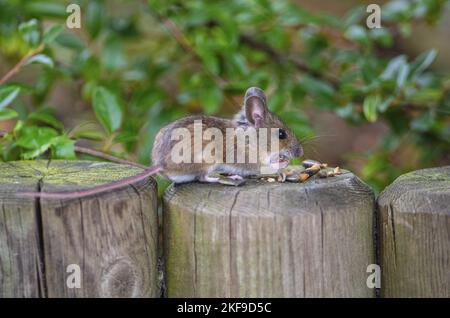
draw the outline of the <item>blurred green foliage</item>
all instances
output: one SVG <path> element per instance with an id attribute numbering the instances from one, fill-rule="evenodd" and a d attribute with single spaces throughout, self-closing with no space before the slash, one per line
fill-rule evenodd
<path id="1" fill-rule="evenodd" d="M 284 119 L 300 138 L 314 135 L 307 115 L 308 111 L 332 111 L 352 124 L 381 121 L 387 122 L 391 130 L 376 148 L 365 154 L 358 154 L 366 160 L 361 176 L 378 191 L 404 171 L 436 164 L 449 152 L 450 76 L 428 71 L 437 54 L 433 48 L 413 59 L 392 49 L 397 36 L 410 37 L 412 22 L 423 20 L 435 24 L 448 1 L 428 0 L 392 0 L 382 7 L 383 29 L 369 29 L 364 25 L 367 15 L 365 6 L 356 7 L 343 18 L 323 13 L 309 12 L 291 1 L 246 0 L 142 1 L 73 1 L 81 6 L 82 29 L 69 29 L 65 27 L 67 1 L 48 1 L 0 0 L 0 54 L 17 76 L 13 76 L 0 85 L 0 121 L 15 120 L 15 126 L 0 139 L 0 157 L 3 161 L 44 157 L 75 159 L 74 144 L 77 139 L 90 139 L 99 142 L 98 148 L 123 157 L 136 153 L 141 163 L 150 164 L 149 155 L 155 135 L 162 126 L 175 119 L 190 113 L 225 115 L 235 112 L 245 89 L 252 85 L 264 88 L 270 95 L 270 108 Z M 83 125 L 67 129 L 55 115 L 56 105 L 49 106 L 48 101 L 59 80 L 79 87 L 79 98 L 90 107 L 102 129 L 83 130 Z M 420 159 L 392 164 L 392 155 L 405 144 L 414 147 Z M 28 71 L 32 63 L 41 65 L 37 75 L 21 82 L 15 80 Z"/>

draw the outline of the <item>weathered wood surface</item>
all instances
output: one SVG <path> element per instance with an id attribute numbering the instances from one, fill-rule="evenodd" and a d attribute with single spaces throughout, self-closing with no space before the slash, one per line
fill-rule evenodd
<path id="1" fill-rule="evenodd" d="M 427 169 L 417 171 L 403 175 L 383 191 L 378 200 L 379 207 L 381 275 L 381 296 L 386 297 L 450 297 L 450 166 L 446 167 Z"/>
<path id="2" fill-rule="evenodd" d="M 164 231 L 166 284 L 168 297 L 374 297 L 374 290 L 367 287 L 367 266 L 375 262 L 373 239 L 374 211 L 374 196 L 371 189 L 349 172 L 337 177 L 311 180 L 305 183 L 269 183 L 261 181 L 248 181 L 246 185 L 235 187 L 212 184 L 199 184 L 173 185 L 166 191 L 164 199 Z"/>
<path id="3" fill-rule="evenodd" d="M 144 181 L 110 192 L 75 200 L 65 200 L 18 198 L 15 193 L 29 191 L 59 192 L 86 188 L 105 183 L 138 173 L 140 169 L 115 164 L 84 161 L 24 161 L 20 162 L 0 163 L 0 297 L 158 297 L 156 264 L 157 260 L 157 208 L 156 183 L 150 178 Z M 66 271 L 69 264 L 78 264 L 81 269 L 81 288 L 68 288 L 66 281 L 69 275 Z"/>

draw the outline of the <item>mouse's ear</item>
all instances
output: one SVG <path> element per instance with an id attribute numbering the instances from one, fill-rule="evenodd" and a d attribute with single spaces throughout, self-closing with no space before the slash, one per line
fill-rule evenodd
<path id="1" fill-rule="evenodd" d="M 252 125 L 258 128 L 260 127 L 262 122 L 268 113 L 266 96 L 262 90 L 256 87 L 250 87 L 246 92 L 244 100 L 244 104 L 246 117 L 248 122 Z"/>

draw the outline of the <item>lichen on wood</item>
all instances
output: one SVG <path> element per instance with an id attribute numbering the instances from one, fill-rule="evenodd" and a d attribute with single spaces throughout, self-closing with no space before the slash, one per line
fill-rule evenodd
<path id="1" fill-rule="evenodd" d="M 17 193 L 34 191 L 59 192 L 80 190 L 117 180 L 139 173 L 141 169 L 118 164 L 86 161 L 22 161 L 0 163 L 0 297 L 152 297 L 159 296 L 156 268 L 158 232 L 156 182 L 151 178 L 114 190 L 83 198 L 67 200 L 38 199 L 16 196 Z M 77 264 L 81 270 L 81 288 L 69 288 L 66 282 L 69 274 L 66 267 L 71 264 Z"/>
<path id="2" fill-rule="evenodd" d="M 382 282 L 381 295 L 385 297 L 450 297 L 450 166 L 444 167 L 419 170 L 401 176 L 383 191 L 378 199 L 379 211 L 380 251 Z"/>

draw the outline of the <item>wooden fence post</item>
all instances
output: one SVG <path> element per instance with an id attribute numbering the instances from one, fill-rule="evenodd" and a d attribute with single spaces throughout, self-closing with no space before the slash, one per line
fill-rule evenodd
<path id="1" fill-rule="evenodd" d="M 382 283 L 381 284 L 381 296 L 386 297 L 450 297 L 450 166 L 445 167 L 420 170 L 403 175 L 383 191 L 378 200 L 379 208 L 380 250 Z"/>
<path id="2" fill-rule="evenodd" d="M 83 161 L 24 161 L 18 162 L 0 163 L 0 297 L 156 297 L 160 295 L 157 286 L 157 207 L 156 184 L 152 178 L 114 191 L 79 199 L 67 200 L 20 198 L 14 195 L 19 192 L 32 191 L 58 192 L 85 188 L 119 179 L 137 173 L 139 169 L 117 164 Z M 80 269 L 80 288 L 76 288 L 78 268 Z"/>
<path id="3" fill-rule="evenodd" d="M 375 263 L 373 236 L 374 214 L 374 195 L 370 188 L 350 172 L 333 178 L 309 180 L 305 183 L 269 183 L 262 181 L 248 181 L 244 186 L 236 187 L 214 184 L 199 184 L 173 185 L 166 191 L 164 199 L 164 232 L 166 285 L 168 297 L 374 297 L 374 290 L 367 287 L 366 282 L 369 275 L 366 271 L 369 264 Z"/>

